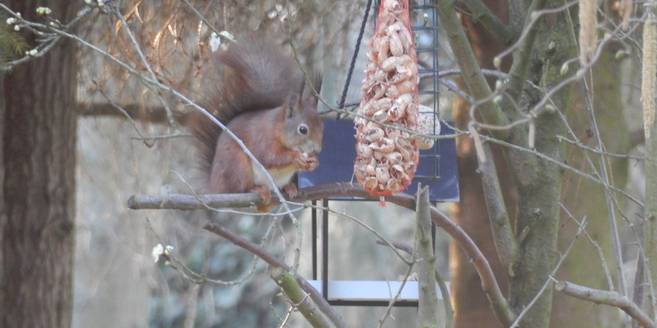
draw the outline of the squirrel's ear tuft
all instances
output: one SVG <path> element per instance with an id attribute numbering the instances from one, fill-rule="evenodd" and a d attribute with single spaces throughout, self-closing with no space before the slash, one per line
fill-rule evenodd
<path id="1" fill-rule="evenodd" d="M 312 104 L 315 109 L 318 110 L 319 98 L 319 96 L 314 94 L 313 94 L 308 97 L 307 98 L 308 103 Z"/>
<path id="2" fill-rule="evenodd" d="M 296 94 L 290 94 L 287 99 L 286 104 L 285 102 L 286 117 L 289 118 L 293 116 L 295 111 L 299 108 L 300 108 L 301 101 L 301 97 L 300 97 Z"/>

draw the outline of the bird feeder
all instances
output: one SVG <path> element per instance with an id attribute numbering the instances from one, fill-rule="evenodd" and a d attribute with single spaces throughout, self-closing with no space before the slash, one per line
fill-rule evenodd
<path id="1" fill-rule="evenodd" d="M 438 120 L 439 101 L 438 22 L 436 3 L 428 0 L 410 1 L 409 14 L 416 54 L 421 64 L 418 69 L 419 81 L 417 92 L 418 99 L 416 128 L 427 134 L 454 135 L 449 123 Z M 310 282 L 323 296 L 332 305 L 388 306 L 390 298 L 390 287 L 394 290 L 400 286 L 401 282 L 362 280 L 329 280 L 329 211 L 318 209 L 314 205 L 311 212 L 312 266 L 312 278 Z M 418 164 L 409 185 L 405 189 L 406 193 L 415 193 L 419 183 L 429 188 L 431 202 L 457 202 L 459 198 L 459 189 L 454 138 L 440 138 L 436 140 L 419 138 L 414 141 L 419 148 Z M 354 122 L 346 119 L 325 119 L 324 124 L 324 144 L 319 158 L 321 165 L 313 172 L 302 172 L 297 176 L 299 188 L 338 182 L 352 182 L 354 177 L 354 164 L 357 157 Z M 394 306 L 417 306 L 417 282 L 408 281 Z M 362 199 L 350 197 L 338 197 L 320 200 L 324 208 L 329 208 L 331 201 L 366 201 Z M 348 78 L 340 106 L 344 104 L 344 100 L 350 83 Z M 318 259 L 320 252 L 322 262 L 320 275 Z M 320 211 L 322 217 L 320 230 L 318 217 Z M 373 8 L 380 8 L 381 4 L 377 1 Z M 317 243 L 321 229 L 321 246 Z M 366 20 L 373 20 L 366 13 Z M 435 239 L 435 226 L 432 232 Z M 355 51 L 353 63 L 358 50 Z M 371 4 L 369 0 L 367 11 Z"/>

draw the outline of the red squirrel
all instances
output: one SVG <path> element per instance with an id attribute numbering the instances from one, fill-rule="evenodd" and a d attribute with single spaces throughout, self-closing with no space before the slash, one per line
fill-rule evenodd
<path id="1" fill-rule="evenodd" d="M 218 79 L 210 84 L 215 90 L 204 104 L 207 110 L 243 141 L 254 156 L 267 170 L 278 188 L 282 188 L 291 198 L 299 192 L 292 179 L 297 171 L 313 171 L 319 164 L 318 155 L 321 150 L 323 133 L 323 124 L 317 111 L 317 103 L 314 97 L 303 97 L 304 76 L 295 60 L 283 54 L 280 48 L 268 41 L 251 37 L 242 40 L 229 41 L 227 46 L 223 46 L 213 54 L 216 65 L 207 73 Z M 271 200 L 271 183 L 262 170 L 258 168 L 233 139 L 207 118 L 198 113 L 192 119 L 192 132 L 198 140 L 204 163 L 203 167 L 209 176 L 207 190 L 213 193 L 232 193 L 257 192 L 267 205 Z M 265 205 L 257 208 L 262 211 L 271 208 Z M 223 65 L 223 73 L 218 69 Z"/>

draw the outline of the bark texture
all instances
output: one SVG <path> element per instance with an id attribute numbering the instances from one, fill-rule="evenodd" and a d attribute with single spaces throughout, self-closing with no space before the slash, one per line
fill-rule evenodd
<path id="1" fill-rule="evenodd" d="M 0 150 L 0 176 L 4 175 L 0 196 L 0 260 L 0 327 L 70 327 L 72 313 L 72 280 L 74 245 L 75 144 L 76 138 L 75 90 L 76 70 L 72 43 L 67 41 L 60 44 L 43 57 L 21 65 L 4 77 L 2 92 L 4 107 L 0 113 L 0 130 L 2 138 Z M 55 17 L 64 22 L 72 17 L 77 6 L 67 1 L 60 0 L 47 3 Z M 19 12 L 28 19 L 35 19 L 35 8 L 42 2 L 34 0 L 13 0 L 8 2 L 9 7 Z"/>
<path id="2" fill-rule="evenodd" d="M 557 243 L 559 224 L 559 205 L 562 178 L 560 170 L 557 166 L 544 160 L 536 160 L 535 155 L 527 152 L 511 151 L 510 156 L 519 196 L 519 207 L 517 223 L 517 233 L 519 237 L 518 255 L 514 264 L 514 275 L 511 279 L 510 290 L 511 303 L 515 311 L 519 313 L 530 304 L 549 279 L 549 275 L 554 269 L 558 258 Z M 566 14 L 551 14 L 545 16 L 534 26 L 539 36 L 534 44 L 530 59 L 528 79 L 546 89 L 552 88 L 563 79 L 560 70 L 561 66 L 575 54 L 575 42 L 566 28 L 560 28 L 567 19 Z M 536 128 L 535 145 L 536 151 L 558 160 L 562 158 L 561 152 L 562 148 L 557 137 L 565 130 L 558 113 L 546 111 L 535 119 Z M 532 306 L 520 322 L 521 327 L 545 328 L 549 326 L 552 303 L 552 288 L 547 288 Z M 569 100 L 571 88 L 566 87 L 551 97 L 558 110 L 565 113 L 569 112 L 572 104 Z M 532 106 L 543 96 L 535 94 L 530 88 L 524 88 L 528 105 Z M 514 138 L 513 143 L 527 147 L 527 140 Z M 558 1 L 547 1 L 546 8 L 559 6 Z M 514 136 L 523 135 L 514 131 Z"/>

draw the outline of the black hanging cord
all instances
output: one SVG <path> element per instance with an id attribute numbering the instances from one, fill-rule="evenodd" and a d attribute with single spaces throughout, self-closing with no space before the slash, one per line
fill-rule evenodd
<path id="1" fill-rule="evenodd" d="M 354 68 L 359 51 L 362 39 L 365 29 L 369 15 L 370 9 L 372 4 L 372 0 L 368 0 L 366 7 L 365 13 L 363 17 L 359 33 L 354 51 L 349 68 L 347 78 L 344 86 L 342 95 L 339 104 L 339 108 L 343 110 L 346 99 Z M 339 119 L 342 115 L 337 115 Z"/>

